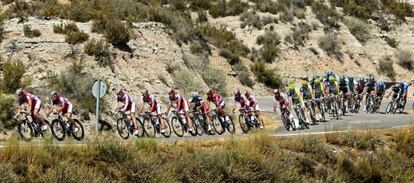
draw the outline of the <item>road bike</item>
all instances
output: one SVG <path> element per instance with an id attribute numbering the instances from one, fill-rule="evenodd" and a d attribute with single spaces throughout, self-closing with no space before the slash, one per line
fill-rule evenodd
<path id="1" fill-rule="evenodd" d="M 296 126 L 293 118 L 289 120 L 290 112 L 288 109 L 284 108 L 280 108 L 281 114 L 281 116 L 282 122 L 284 126 L 287 131 L 294 130 L 296 130 Z"/>
<path id="2" fill-rule="evenodd" d="M 132 119 L 130 119 L 129 115 L 122 111 L 118 111 L 114 116 L 116 120 L 117 131 L 121 138 L 126 139 L 128 139 L 130 135 L 132 135 L 135 128 L 134 123 L 133 125 Z M 139 137 L 142 137 L 144 134 L 143 126 L 141 120 L 138 118 L 136 118 L 137 123 L 138 127 L 138 134 L 135 136 Z"/>
<path id="3" fill-rule="evenodd" d="M 231 134 L 235 134 L 235 126 L 233 120 L 230 115 L 224 114 L 226 115 L 220 114 L 218 113 L 217 109 L 215 109 L 211 111 L 210 112 L 211 118 L 210 116 L 212 126 L 216 133 L 219 135 L 223 134 L 226 130 Z"/>
<path id="4" fill-rule="evenodd" d="M 31 120 L 29 120 L 29 116 L 31 116 L 25 111 L 20 111 L 20 112 L 17 119 L 18 121 L 18 131 L 22 139 L 23 139 L 27 141 L 31 140 L 34 137 L 41 137 L 45 138 L 50 137 L 50 133 L 48 133 L 48 130 L 42 130 L 42 125 L 36 118 Z M 49 122 L 45 121 L 47 124 L 49 130 Z"/>
<path id="5" fill-rule="evenodd" d="M 62 141 L 64 140 L 66 135 L 70 135 L 75 139 L 79 141 L 83 139 L 85 134 L 84 129 L 82 124 L 78 119 L 74 118 L 73 117 L 71 122 L 70 122 L 64 119 L 62 115 L 60 113 L 54 112 L 53 114 L 57 116 L 57 118 L 53 119 L 52 122 L 51 127 L 53 136 L 57 139 L 57 140 Z"/>
<path id="6" fill-rule="evenodd" d="M 259 129 L 260 127 L 260 123 L 257 118 L 255 114 L 250 110 L 244 108 L 240 108 L 242 109 L 239 109 L 239 123 L 243 133 L 247 133 L 255 129 Z M 263 127 L 264 129 L 264 126 Z"/>
<path id="7" fill-rule="evenodd" d="M 327 108 L 329 112 L 332 116 L 338 120 L 339 120 L 339 108 L 338 103 L 336 99 L 336 96 L 330 96 L 325 100 Z"/>
<path id="8" fill-rule="evenodd" d="M 293 108 L 299 121 L 299 125 L 300 125 L 302 129 L 309 129 L 309 125 L 306 121 L 305 115 L 302 107 L 300 103 L 293 105 Z"/>
<path id="9" fill-rule="evenodd" d="M 155 137 L 157 133 L 158 134 L 162 134 L 164 137 L 169 138 L 171 135 L 171 126 L 168 121 L 168 119 L 164 118 L 161 120 L 160 119 L 158 116 L 159 115 L 154 115 L 149 112 L 145 112 L 142 117 L 143 118 L 142 123 L 144 133 L 149 137 Z M 162 123 L 164 127 L 164 131 L 166 132 L 161 133 L 161 124 Z"/>
<path id="10" fill-rule="evenodd" d="M 315 110 L 315 105 L 314 100 L 309 100 L 305 101 L 305 107 L 308 112 L 311 119 L 310 120 L 312 123 L 312 125 L 317 125 L 316 114 L 314 108 Z"/>
<path id="11" fill-rule="evenodd" d="M 193 136 L 197 136 L 197 125 L 192 124 L 193 130 L 191 131 L 189 131 L 189 126 L 184 115 L 185 114 L 180 113 L 176 111 L 172 111 L 173 117 L 172 115 L 171 121 L 171 125 L 174 132 L 178 137 L 183 137 L 184 133 L 184 132 L 188 132 Z"/>
<path id="12" fill-rule="evenodd" d="M 199 124 L 199 128 L 197 128 L 197 134 L 201 136 L 202 135 L 205 133 L 209 135 L 213 135 L 215 134 L 212 128 L 208 129 L 207 119 L 205 119 L 204 113 L 199 110 L 196 110 L 192 112 L 191 113 L 190 119 L 192 120 L 193 124 Z"/>

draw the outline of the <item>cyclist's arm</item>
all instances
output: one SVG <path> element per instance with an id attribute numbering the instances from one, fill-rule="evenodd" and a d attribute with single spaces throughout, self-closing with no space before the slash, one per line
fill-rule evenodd
<path id="1" fill-rule="evenodd" d="M 169 102 L 166 113 L 169 114 L 170 110 L 172 106 L 172 102 L 170 100 Z"/>
<path id="2" fill-rule="evenodd" d="M 29 98 L 28 101 L 29 106 L 29 110 L 32 109 L 33 102 L 32 102 L 31 98 L 27 97 Z M 27 111 L 30 113 L 31 113 L 31 111 Z"/>

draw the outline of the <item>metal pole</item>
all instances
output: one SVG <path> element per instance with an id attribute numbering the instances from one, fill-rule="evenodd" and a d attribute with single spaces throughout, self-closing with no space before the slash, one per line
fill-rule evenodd
<path id="1" fill-rule="evenodd" d="M 99 107 L 100 101 L 101 85 L 101 80 L 96 81 L 98 82 L 98 88 L 97 95 L 96 99 L 97 97 L 96 106 L 96 132 L 98 132 L 99 115 Z"/>

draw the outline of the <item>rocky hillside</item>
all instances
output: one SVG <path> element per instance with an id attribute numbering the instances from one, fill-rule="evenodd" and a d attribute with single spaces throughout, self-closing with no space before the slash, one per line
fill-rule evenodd
<path id="1" fill-rule="evenodd" d="M 92 79 L 103 78 L 111 85 L 107 101 L 113 96 L 113 92 L 119 88 L 128 88 L 137 98 L 141 89 L 147 89 L 160 95 L 164 95 L 168 87 L 179 87 L 188 94 L 192 88 L 200 92 L 208 87 L 216 89 L 225 94 L 230 94 L 234 87 L 252 90 L 259 95 L 269 95 L 269 88 L 280 86 L 284 82 L 313 75 L 321 75 L 329 70 L 339 73 L 357 77 L 372 74 L 384 80 L 413 80 L 414 21 L 412 7 L 408 4 L 395 1 L 373 1 L 356 6 L 335 0 L 325 1 L 302 0 L 288 1 L 259 0 L 245 1 L 234 0 L 226 1 L 218 0 L 214 1 L 200 0 L 194 1 L 180 0 L 160 2 L 123 0 L 119 1 L 105 0 L 87 1 L 81 0 L 63 1 L 51 0 L 43 1 L 31 0 L 24 1 L 1 0 L 2 22 L 0 52 L 3 60 L 22 61 L 26 68 L 25 78 L 32 78 L 28 87 L 44 95 L 53 88 L 61 91 L 62 85 L 58 76 L 68 72 L 73 63 L 80 63 L 84 70 Z M 73 32 L 65 30 L 72 24 L 76 25 Z M 365 7 L 364 11 L 356 8 Z"/>

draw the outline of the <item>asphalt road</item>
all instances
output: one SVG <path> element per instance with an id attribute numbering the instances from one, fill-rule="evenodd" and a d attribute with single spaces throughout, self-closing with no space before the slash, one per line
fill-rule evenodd
<path id="1" fill-rule="evenodd" d="M 310 126 L 310 129 L 291 131 L 287 131 L 282 124 L 278 124 L 278 129 L 267 129 L 271 134 L 273 136 L 291 136 L 313 134 L 318 134 L 338 132 L 344 132 L 354 130 L 385 129 L 396 128 L 412 126 L 414 122 L 414 115 L 406 113 L 402 114 L 383 114 L 381 112 L 385 111 L 385 108 L 389 101 L 384 100 L 381 107 L 379 114 L 368 114 L 360 110 L 358 114 L 350 113 L 344 116 L 341 116 L 339 120 L 328 118 L 328 122 L 321 122 L 317 125 Z M 171 138 L 157 137 L 155 141 L 160 142 L 192 141 L 221 140 L 231 138 L 244 138 L 249 136 L 249 134 L 241 134 L 241 130 L 237 130 L 235 135 L 231 135 L 227 132 L 222 135 L 214 135 L 210 136 L 206 135 L 195 137 L 188 135 L 181 137 L 176 137 L 173 133 Z M 262 98 L 257 98 L 262 111 L 269 113 L 269 115 L 277 115 L 271 111 L 273 111 L 273 101 L 272 97 L 260 97 Z M 87 142 L 83 141 L 79 142 L 71 140 L 65 140 L 64 142 L 60 142 L 53 140 L 52 145 L 87 145 L 94 142 L 89 141 Z M 19 142 L 23 145 L 42 145 L 44 144 L 42 139 L 35 139 L 30 142 Z M 410 99 L 407 103 L 405 111 L 408 112 L 410 111 L 414 101 Z M 131 137 L 127 140 L 118 139 L 122 142 L 128 143 L 139 139 Z M 5 147 L 5 143 L 0 142 L 0 148 Z M 239 127 L 238 121 L 234 121 L 237 129 Z M 280 119 L 280 116 L 275 116 L 275 118 Z M 277 123 L 281 123 L 280 120 L 274 122 Z"/>

